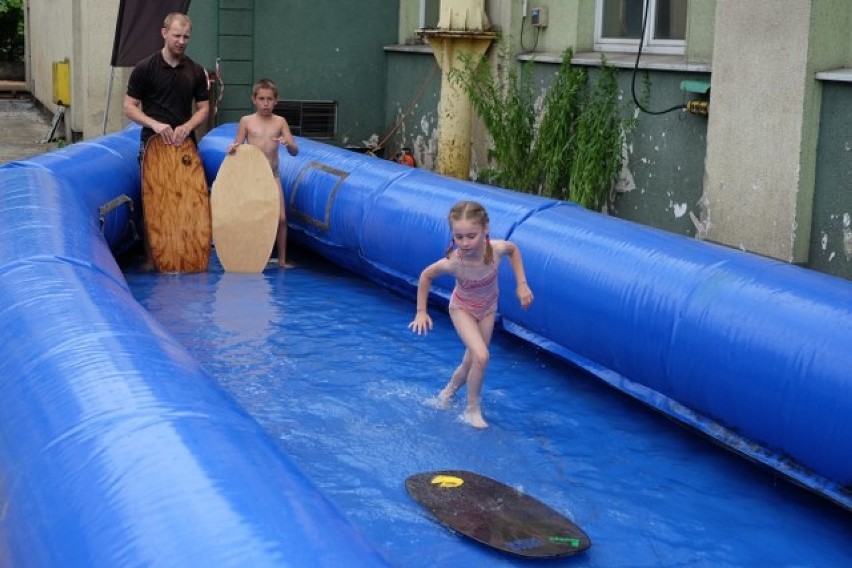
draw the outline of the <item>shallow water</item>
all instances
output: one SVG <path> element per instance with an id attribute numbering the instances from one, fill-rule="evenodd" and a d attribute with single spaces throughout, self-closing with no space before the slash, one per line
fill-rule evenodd
<path id="1" fill-rule="evenodd" d="M 135 296 L 269 433 L 286 453 L 393 564 L 404 567 L 531 565 L 444 530 L 405 493 L 404 479 L 413 473 L 441 469 L 469 469 L 519 488 L 568 516 L 587 532 L 594 545 L 579 556 L 545 562 L 549 566 L 837 566 L 852 563 L 852 515 L 716 445 L 612 389 L 583 372 L 505 333 L 495 333 L 483 393 L 483 413 L 491 427 L 481 432 L 458 421 L 464 403 L 461 397 L 446 411 L 430 403 L 460 360 L 463 350 L 444 308 L 430 307 L 436 329 L 426 337 L 415 336 L 406 327 L 414 314 L 414 298 L 395 295 L 372 283 L 301 252 L 296 269 L 284 271 L 271 267 L 261 275 L 224 274 L 214 261 L 208 274 L 176 276 L 126 272 Z"/>

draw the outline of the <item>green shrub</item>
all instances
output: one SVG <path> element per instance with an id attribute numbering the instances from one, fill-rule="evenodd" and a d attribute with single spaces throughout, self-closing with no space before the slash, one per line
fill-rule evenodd
<path id="1" fill-rule="evenodd" d="M 0 61 L 19 61 L 23 60 L 24 52 L 24 23 L 23 0 L 0 0 Z"/>
<path id="2" fill-rule="evenodd" d="M 572 201 L 591 209 L 601 209 L 610 203 L 613 184 L 621 170 L 622 150 L 626 138 L 635 126 L 635 119 L 630 116 L 624 103 L 620 101 L 616 70 L 602 58 L 600 71 L 591 85 L 586 69 L 571 65 L 572 50 L 566 50 L 559 69 L 543 100 L 540 119 L 537 123 L 531 75 L 533 61 L 518 65 L 501 41 L 494 74 L 486 58 L 474 63 L 470 57 L 460 56 L 462 67 L 450 72 L 450 77 L 467 93 L 490 135 L 489 167 L 477 173 L 482 181 L 524 192 Z"/>

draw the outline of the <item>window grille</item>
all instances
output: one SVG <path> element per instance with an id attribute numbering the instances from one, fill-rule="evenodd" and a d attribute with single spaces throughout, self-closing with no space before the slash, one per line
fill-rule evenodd
<path id="1" fill-rule="evenodd" d="M 337 101 L 329 101 L 283 100 L 277 103 L 274 109 L 275 114 L 284 117 L 287 121 L 292 133 L 297 136 L 318 139 L 332 139 L 336 137 L 337 123 Z"/>

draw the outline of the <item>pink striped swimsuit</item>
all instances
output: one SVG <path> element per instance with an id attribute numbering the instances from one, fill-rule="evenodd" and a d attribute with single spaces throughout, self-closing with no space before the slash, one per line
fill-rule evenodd
<path id="1" fill-rule="evenodd" d="M 478 321 L 496 312 L 499 293 L 497 276 L 498 274 L 496 261 L 490 264 L 491 269 L 482 278 L 466 280 L 458 278 L 450 300 L 449 310 L 459 309 L 468 313 Z"/>

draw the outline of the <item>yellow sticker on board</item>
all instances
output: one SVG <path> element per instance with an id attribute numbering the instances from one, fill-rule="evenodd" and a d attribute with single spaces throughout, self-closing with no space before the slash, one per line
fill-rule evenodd
<path id="1" fill-rule="evenodd" d="M 455 488 L 461 486 L 464 482 L 461 478 L 453 476 L 445 475 L 438 475 L 433 477 L 431 481 L 432 485 L 437 485 L 442 488 Z"/>

